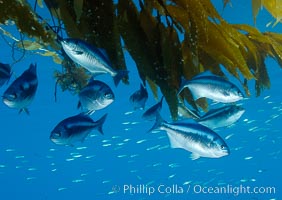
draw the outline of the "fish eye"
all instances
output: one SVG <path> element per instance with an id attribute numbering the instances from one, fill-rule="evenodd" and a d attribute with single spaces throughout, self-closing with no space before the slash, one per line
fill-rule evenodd
<path id="1" fill-rule="evenodd" d="M 56 139 L 57 138 L 61 137 L 61 133 L 60 132 L 57 132 L 53 133 L 53 135 Z"/>
<path id="2" fill-rule="evenodd" d="M 17 97 L 17 94 L 15 93 L 12 94 L 11 95 L 10 93 L 9 98 L 14 99 L 18 98 Z"/>
<path id="3" fill-rule="evenodd" d="M 221 149 L 223 150 L 227 147 L 225 145 L 221 145 Z"/>
<path id="4" fill-rule="evenodd" d="M 106 93 L 105 92 L 104 97 L 108 99 L 112 98 L 112 94 L 110 93 Z"/>

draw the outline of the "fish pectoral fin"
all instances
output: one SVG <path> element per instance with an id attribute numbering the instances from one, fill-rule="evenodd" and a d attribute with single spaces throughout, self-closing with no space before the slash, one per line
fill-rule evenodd
<path id="1" fill-rule="evenodd" d="M 170 147 L 173 148 L 183 148 L 181 144 L 180 145 L 179 141 L 175 138 L 176 137 L 170 134 L 168 134 L 169 139 L 170 143 Z"/>
<path id="2" fill-rule="evenodd" d="M 200 155 L 199 155 L 195 153 L 191 153 L 190 157 L 192 161 L 193 160 L 196 160 L 200 158 Z"/>
<path id="3" fill-rule="evenodd" d="M 105 49 L 101 48 L 98 48 L 98 49 L 103 55 L 107 60 L 109 63 L 110 61 L 110 59 Z"/>
<path id="4" fill-rule="evenodd" d="M 79 100 L 78 102 L 77 109 L 78 109 L 82 108 L 81 102 Z"/>
<path id="5" fill-rule="evenodd" d="M 87 115 L 91 115 L 96 111 L 94 110 L 90 110 L 86 112 Z"/>

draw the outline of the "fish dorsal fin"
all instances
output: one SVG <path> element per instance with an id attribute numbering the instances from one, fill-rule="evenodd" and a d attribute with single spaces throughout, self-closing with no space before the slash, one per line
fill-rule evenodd
<path id="1" fill-rule="evenodd" d="M 140 91 L 144 91 L 146 88 L 142 85 L 144 84 L 140 83 Z"/>
<path id="2" fill-rule="evenodd" d="M 161 101 L 160 99 L 159 103 L 162 107 L 162 101 L 163 103 L 164 96 L 162 96 Z"/>
<path id="3" fill-rule="evenodd" d="M 190 157 L 192 161 L 193 160 L 196 160 L 200 158 L 200 155 L 199 155 L 195 153 L 191 153 Z"/>
<path id="4" fill-rule="evenodd" d="M 98 49 L 101 53 L 106 59 L 110 64 L 110 60 L 108 55 L 105 49 L 101 48 L 98 48 Z"/>
<path id="5" fill-rule="evenodd" d="M 36 63 L 34 64 L 30 64 L 29 71 L 30 72 L 34 74 L 36 74 L 37 64 Z"/>
<path id="6" fill-rule="evenodd" d="M 193 77 L 192 80 L 200 77 L 207 76 L 216 76 L 209 70 L 202 72 Z"/>

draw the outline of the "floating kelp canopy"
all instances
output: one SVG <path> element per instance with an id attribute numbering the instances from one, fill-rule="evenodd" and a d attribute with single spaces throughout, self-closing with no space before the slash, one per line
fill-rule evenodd
<path id="1" fill-rule="evenodd" d="M 282 67 L 282 35 L 270 32 L 262 33 L 254 27 L 243 24 L 230 24 L 221 17 L 209 0 L 118 0 L 116 4 L 111 0 L 44 0 L 54 18 L 63 23 L 65 30 L 69 37 L 82 39 L 98 47 L 105 49 L 115 69 L 126 69 L 124 57 L 124 48 L 128 51 L 136 63 L 140 77 L 144 82 L 146 80 L 157 98 L 157 88 L 159 87 L 168 103 L 173 120 L 177 118 L 178 108 L 178 101 L 177 92 L 179 88 L 181 76 L 189 79 L 201 72 L 208 70 L 220 76 L 224 76 L 221 66 L 239 80 L 244 87 L 246 94 L 250 95 L 247 84 L 248 80 L 255 79 L 256 92 L 258 96 L 262 89 L 271 87 L 264 60 L 268 57 L 274 58 Z M 3 25 L 8 20 L 13 20 L 20 31 L 29 36 L 34 43 L 38 44 L 41 49 L 48 50 L 47 56 L 52 56 L 59 63 L 57 51 L 56 34 L 46 26 L 46 22 L 38 17 L 32 8 L 24 1 L 13 0 L 5 1 L 0 1 L 0 21 Z M 89 77 L 87 72 L 73 64 L 62 54 L 64 71 L 55 73 L 55 77 L 63 88 L 78 91 L 84 85 Z M 271 0 L 266 1 L 252 0 L 254 21 L 259 10 L 263 5 L 277 20 L 274 25 L 280 21 L 282 14 L 280 9 L 282 5 L 281 1 Z M 196 106 L 187 90 L 182 97 L 192 105 Z M 206 108 L 205 101 L 196 101 L 202 108 Z M 224 6 L 231 1 L 223 0 Z"/>

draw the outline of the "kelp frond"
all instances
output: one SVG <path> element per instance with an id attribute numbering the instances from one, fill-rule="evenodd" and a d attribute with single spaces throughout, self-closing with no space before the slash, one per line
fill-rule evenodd
<path id="1" fill-rule="evenodd" d="M 256 23 L 256 18 L 258 14 L 260 9 L 263 7 L 273 16 L 276 20 L 273 24 L 274 27 L 277 23 L 281 22 L 282 16 L 282 1 L 278 0 L 252 0 L 252 7 L 254 20 Z"/>
<path id="2" fill-rule="evenodd" d="M 273 57 L 282 67 L 282 35 L 270 32 L 262 33 L 254 27 L 243 24 L 230 24 L 222 18 L 209 0 L 142 0 L 138 1 L 128 0 L 118 0 L 116 5 L 110 0 L 98 0 L 88 1 L 78 0 L 74 1 L 64 0 L 44 0 L 54 17 L 62 21 L 69 37 L 80 38 L 98 47 L 105 49 L 115 69 L 126 69 L 123 48 L 123 44 L 136 63 L 141 80 L 148 82 L 156 97 L 158 87 L 168 103 L 173 120 L 178 118 L 178 106 L 179 100 L 177 94 L 179 88 L 181 76 L 190 79 L 201 72 L 208 70 L 219 76 L 225 76 L 222 70 L 222 66 L 239 81 L 245 89 L 245 94 L 250 95 L 247 82 L 253 78 L 256 82 L 256 95 L 260 94 L 263 88 L 270 88 L 270 81 L 265 63 L 266 57 Z M 46 30 L 44 22 L 40 21 L 27 3 L 11 0 L 16 4 L 11 4 L 4 0 L 5 7 L 1 6 L 5 11 L 1 13 L 0 20 L 1 24 L 10 19 L 14 21 L 20 30 L 31 37 L 36 37 L 30 42 L 24 42 L 29 49 L 41 48 L 42 43 L 51 46 L 54 50 L 55 38 L 54 33 Z M 89 75 L 84 69 L 71 64 L 63 55 L 63 72 L 55 71 L 55 77 L 64 90 L 79 91 L 87 82 Z M 276 22 L 280 22 L 281 16 L 280 1 L 270 0 L 266 1 L 258 0 L 252 0 L 253 6 L 253 16 L 255 21 L 260 8 L 264 7 L 276 18 Z M 195 108 L 200 107 L 207 109 L 207 102 L 203 99 L 195 102 L 187 89 L 181 96 Z M 23 23 L 21 17 L 24 13 L 24 20 L 30 20 L 27 28 Z M 231 0 L 223 0 L 224 8 Z M 52 55 L 52 50 L 42 55 Z M 9 13 L 6 7 L 13 11 Z"/>

